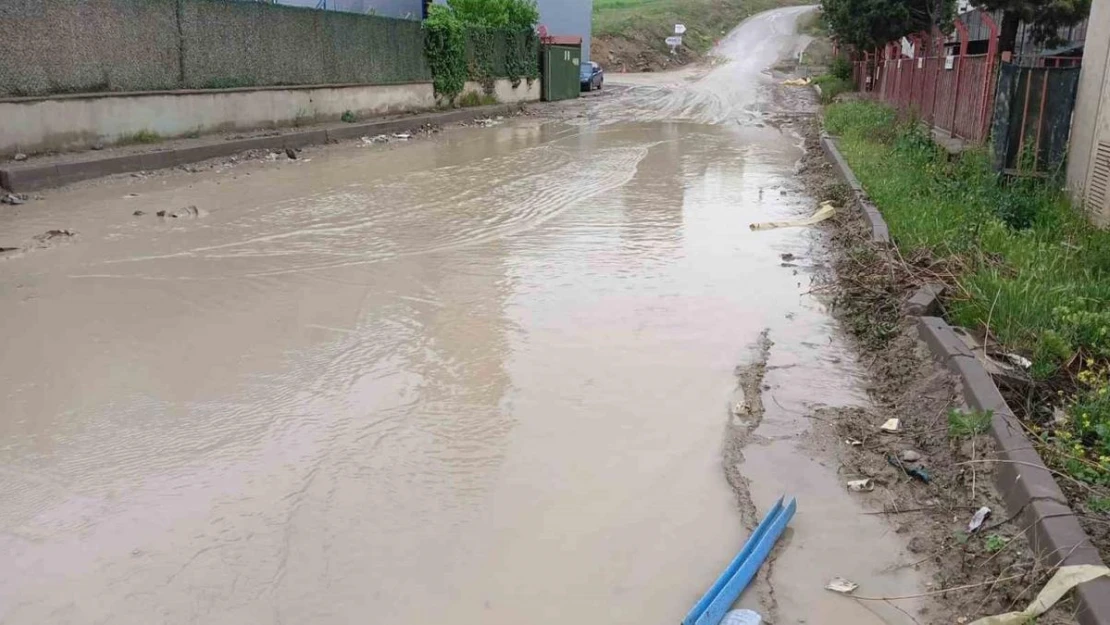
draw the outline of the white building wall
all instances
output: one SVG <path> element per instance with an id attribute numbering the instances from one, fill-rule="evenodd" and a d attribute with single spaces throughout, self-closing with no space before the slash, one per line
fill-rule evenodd
<path id="1" fill-rule="evenodd" d="M 1110 74 L 1107 67 L 1110 62 L 1110 0 L 1093 0 L 1091 9 L 1076 103 L 1073 116 L 1067 167 L 1068 186 L 1077 205 L 1083 205 L 1099 225 L 1110 225 L 1110 188 L 1101 201 L 1092 201 L 1092 192 L 1101 186 L 1102 168 L 1108 164 L 1097 156 L 1110 152 Z M 1096 184 L 1092 188 L 1092 179 Z"/>

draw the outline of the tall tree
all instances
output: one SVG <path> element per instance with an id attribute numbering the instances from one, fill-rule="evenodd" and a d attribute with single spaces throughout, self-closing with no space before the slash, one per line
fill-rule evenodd
<path id="1" fill-rule="evenodd" d="M 861 50 L 867 50 L 875 48 L 914 32 L 931 31 L 932 27 L 949 23 L 954 12 L 955 0 L 822 0 L 822 11 L 834 35 L 842 42 Z"/>
<path id="2" fill-rule="evenodd" d="M 1062 42 L 1058 34 L 1060 29 L 1075 25 L 1087 17 L 1090 11 L 1091 0 L 985 0 L 983 7 L 992 11 L 1003 11 L 1003 18 L 1000 27 L 1000 36 L 999 47 L 1002 52 L 1015 51 L 1019 26 L 1023 22 L 1031 28 L 1034 41 L 1048 45 L 1056 45 Z"/>

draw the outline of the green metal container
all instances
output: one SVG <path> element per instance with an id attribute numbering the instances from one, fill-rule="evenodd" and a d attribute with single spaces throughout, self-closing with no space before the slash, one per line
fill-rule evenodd
<path id="1" fill-rule="evenodd" d="M 553 101 L 571 99 L 579 97 L 580 91 L 579 67 L 581 63 L 581 46 L 553 45 L 544 45 L 542 51 L 542 100 L 547 101 Z"/>

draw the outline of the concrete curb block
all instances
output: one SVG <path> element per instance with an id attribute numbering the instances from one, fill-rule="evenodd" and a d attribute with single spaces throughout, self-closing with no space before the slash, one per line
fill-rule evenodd
<path id="1" fill-rule="evenodd" d="M 948 323 L 939 318 L 925 316 L 918 319 L 918 333 L 935 357 L 960 378 L 966 404 L 973 409 L 993 412 L 990 433 L 997 445 L 999 461 L 995 467 L 995 484 L 1010 511 L 1020 511 L 1019 519 L 1034 550 L 1054 565 L 1103 564 L 1098 552 L 1082 528 L 1054 477 L 1030 442 L 1017 418 L 1008 406 L 988 372 L 970 352 Z M 1104 577 L 1077 587 L 1078 619 L 1081 625 L 1110 625 L 1110 578 Z"/>
<path id="2" fill-rule="evenodd" d="M 943 284 L 931 283 L 919 288 L 905 303 L 903 307 L 905 314 L 916 317 L 927 316 L 937 316 L 941 310 L 939 298 L 943 293 L 945 288 Z"/>
<path id="3" fill-rule="evenodd" d="M 364 136 L 398 133 L 427 124 L 441 125 L 492 116 L 513 114 L 525 108 L 523 104 L 511 104 L 479 107 L 415 115 L 403 118 L 351 124 L 323 129 L 314 129 L 274 136 L 232 140 L 209 144 L 122 155 L 107 155 L 93 154 L 82 160 L 59 163 L 12 165 L 0 167 L 0 186 L 14 192 L 25 192 L 60 186 L 74 182 L 115 174 L 162 169 L 257 149 L 280 150 L 327 143 Z"/>
<path id="4" fill-rule="evenodd" d="M 891 241 L 888 227 L 880 212 L 868 198 L 861 184 L 852 171 L 836 145 L 834 138 L 826 134 L 822 134 L 820 141 L 823 151 L 841 178 L 851 189 L 856 202 L 863 212 L 871 230 L 871 240 L 876 243 L 889 244 Z"/>

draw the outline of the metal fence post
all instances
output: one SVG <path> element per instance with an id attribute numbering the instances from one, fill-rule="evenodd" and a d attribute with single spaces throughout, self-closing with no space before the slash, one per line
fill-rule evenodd
<path id="1" fill-rule="evenodd" d="M 930 125 L 935 126 L 936 116 L 936 104 L 937 94 L 939 90 L 941 70 L 941 52 L 943 52 L 944 35 L 938 27 L 934 26 L 933 30 L 934 34 L 933 43 L 933 50 L 935 57 L 933 76 L 934 83 L 933 88 L 932 101 L 930 107 Z"/>
<path id="2" fill-rule="evenodd" d="M 949 132 L 950 136 L 955 136 L 957 108 L 959 100 L 961 71 L 967 51 L 969 36 L 966 25 L 963 24 L 961 20 L 957 17 L 955 23 L 960 39 L 960 52 L 956 63 L 955 74 L 955 87 L 952 102 L 952 113 Z"/>
<path id="3" fill-rule="evenodd" d="M 984 11 L 982 15 L 983 21 L 988 25 L 990 32 L 986 65 L 986 70 L 983 80 L 983 91 L 982 108 L 979 123 L 977 140 L 989 139 L 989 131 L 988 133 L 990 114 L 994 98 L 994 92 L 991 88 L 992 84 L 996 85 L 995 73 L 998 51 L 1000 30 L 997 24 L 990 14 Z"/>

